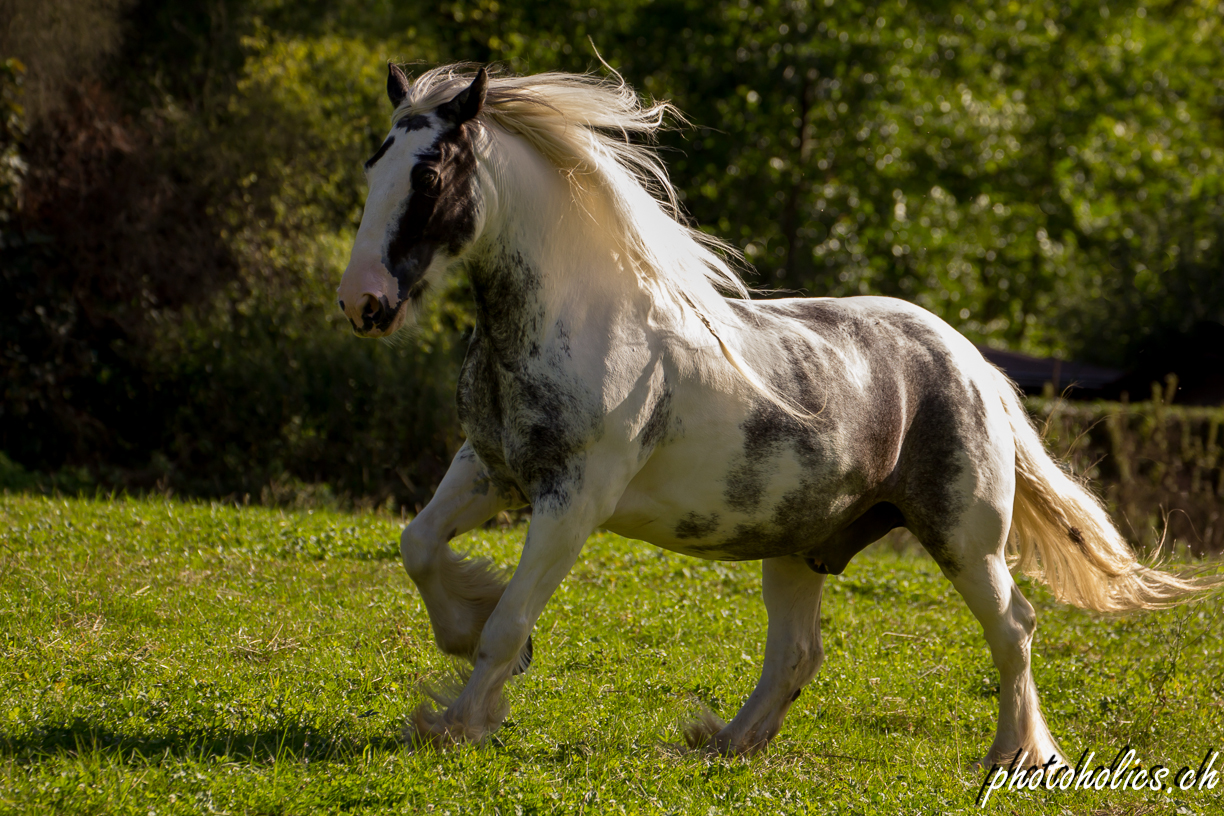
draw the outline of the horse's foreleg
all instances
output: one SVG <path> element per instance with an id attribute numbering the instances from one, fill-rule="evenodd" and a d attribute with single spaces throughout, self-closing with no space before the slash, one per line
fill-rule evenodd
<path id="1" fill-rule="evenodd" d="M 594 523 L 573 514 L 558 519 L 537 514 L 531 522 L 520 562 L 480 636 L 473 670 L 461 692 L 444 710 L 438 711 L 426 704 L 417 710 L 413 727 L 416 740 L 440 745 L 463 740 L 478 741 L 495 730 L 506 716 L 506 709 L 501 700 L 501 689 L 517 668 L 533 627 L 545 604 L 573 566 Z M 435 695 L 435 700 L 445 705 L 446 701 Z"/>
<path id="2" fill-rule="evenodd" d="M 730 724 L 724 725 L 712 715 L 706 715 L 687 729 L 686 738 L 692 747 L 704 745 L 723 754 L 747 754 L 763 749 L 778 732 L 787 713 L 803 687 L 815 676 L 824 658 L 820 632 L 820 604 L 825 575 L 814 573 L 800 557 L 788 556 L 763 560 L 763 595 L 768 615 L 768 626 L 762 674 L 752 694 Z"/>
<path id="3" fill-rule="evenodd" d="M 444 652 L 470 659 L 474 657 L 481 631 L 501 596 L 505 586 L 504 580 L 485 559 L 464 558 L 447 546 L 449 540 L 481 524 L 502 510 L 514 506 L 514 501 L 493 486 L 484 467 L 466 444 L 456 456 L 432 500 L 403 531 L 401 538 L 401 555 L 405 569 L 420 591 L 430 618 L 436 641 Z"/>

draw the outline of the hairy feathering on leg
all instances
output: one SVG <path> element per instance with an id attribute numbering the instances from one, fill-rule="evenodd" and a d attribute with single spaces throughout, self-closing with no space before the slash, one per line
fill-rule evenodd
<path id="1" fill-rule="evenodd" d="M 438 580 L 453 604 L 454 619 L 434 621 L 435 639 L 443 652 L 472 661 L 485 625 L 505 590 L 506 578 L 504 571 L 496 568 L 489 559 L 481 558 L 469 558 L 449 551 L 439 562 Z"/>
<path id="2" fill-rule="evenodd" d="M 457 668 L 435 685 L 421 684 L 421 690 L 429 699 L 417 707 L 403 733 L 404 740 L 416 747 L 429 746 L 439 750 L 465 742 L 478 743 L 497 729 L 508 714 L 508 705 L 499 693 L 489 695 L 477 710 L 469 710 L 457 704 L 471 675 L 471 670 Z"/>
<path id="3" fill-rule="evenodd" d="M 703 704 L 699 702 L 699 710 L 694 719 L 685 725 L 682 730 L 687 746 L 693 750 L 710 749 L 712 745 L 712 738 L 726 726 L 725 722 L 711 711 Z"/>

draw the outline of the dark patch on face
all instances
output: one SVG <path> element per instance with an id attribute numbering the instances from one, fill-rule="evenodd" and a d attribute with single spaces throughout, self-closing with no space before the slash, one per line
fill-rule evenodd
<path id="1" fill-rule="evenodd" d="M 410 116 L 402 118 L 394 124 L 394 128 L 408 132 L 429 128 L 432 123 L 428 116 L 421 114 L 416 115 Z"/>
<path id="2" fill-rule="evenodd" d="M 790 695 L 789 702 L 793 703 L 801 696 L 802 688 L 796 690 Z"/>
<path id="3" fill-rule="evenodd" d="M 364 167 L 366 171 L 370 170 L 379 159 L 381 159 L 388 149 L 395 143 L 395 136 L 389 136 L 372 156 L 365 162 Z"/>
<path id="4" fill-rule="evenodd" d="M 391 230 L 384 249 L 383 264 L 397 281 L 399 303 L 411 298 L 414 288 L 424 277 L 438 250 L 444 251 L 452 257 L 458 257 L 474 236 L 479 206 L 475 182 L 477 162 L 471 135 L 472 124 L 462 124 L 440 135 L 430 150 L 422 155 L 410 171 L 412 191 Z M 383 330 L 392 323 L 395 314 L 385 316 Z M 412 117 L 396 125 L 401 125 L 421 117 Z"/>
<path id="5" fill-rule="evenodd" d="M 691 512 L 682 518 L 675 528 L 674 533 L 677 539 L 703 539 L 715 534 L 719 526 L 719 515 L 715 513 L 705 516 Z"/>

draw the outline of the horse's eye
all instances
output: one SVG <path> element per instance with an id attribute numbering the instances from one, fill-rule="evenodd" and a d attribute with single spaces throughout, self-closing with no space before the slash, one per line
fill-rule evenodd
<path id="1" fill-rule="evenodd" d="M 427 190 L 436 190 L 440 182 L 439 174 L 432 168 L 421 168 L 417 174 L 418 187 Z"/>

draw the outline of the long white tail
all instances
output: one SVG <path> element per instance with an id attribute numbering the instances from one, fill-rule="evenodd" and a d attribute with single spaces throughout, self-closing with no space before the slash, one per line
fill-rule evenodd
<path id="1" fill-rule="evenodd" d="M 1001 395 L 1014 435 L 1016 451 L 1016 490 L 1010 543 L 1017 555 L 1015 564 L 1022 572 L 1045 581 L 1059 600 L 1101 613 L 1163 608 L 1185 602 L 1220 586 L 1221 578 L 1181 577 L 1140 563 L 1107 514 L 1101 502 L 1053 461 L 1016 393 L 1015 386 L 999 372 Z"/>

